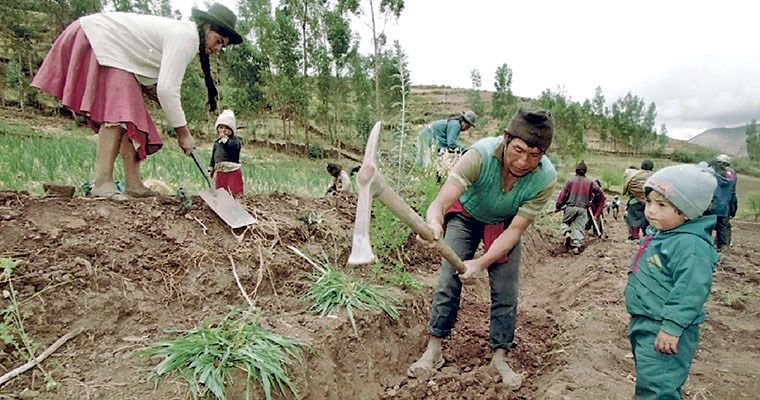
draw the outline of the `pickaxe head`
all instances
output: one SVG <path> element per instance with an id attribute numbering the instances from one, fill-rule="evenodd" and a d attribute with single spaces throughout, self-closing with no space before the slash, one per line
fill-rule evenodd
<path id="1" fill-rule="evenodd" d="M 358 199 L 356 213 L 355 224 L 352 241 L 352 250 L 348 260 L 348 265 L 359 265 L 372 263 L 375 259 L 370 242 L 369 229 L 371 214 L 372 199 L 377 193 L 379 188 L 383 187 L 384 180 L 376 165 L 376 152 L 377 144 L 381 128 L 381 120 L 374 125 L 365 148 L 363 161 L 360 169 L 357 175 L 358 193 Z"/>

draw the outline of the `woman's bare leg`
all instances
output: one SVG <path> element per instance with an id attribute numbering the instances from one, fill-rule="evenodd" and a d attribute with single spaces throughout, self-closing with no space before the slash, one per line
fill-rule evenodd
<path id="1" fill-rule="evenodd" d="M 104 123 L 99 130 L 97 141 L 95 171 L 95 175 L 94 180 L 90 194 L 95 197 L 110 197 L 119 192 L 115 188 L 113 181 L 113 176 L 114 164 L 119 151 L 120 144 L 122 139 L 123 133 L 122 129 L 118 126 L 106 126 Z"/>
<path id="2" fill-rule="evenodd" d="M 141 161 L 136 150 L 126 134 L 121 137 L 120 153 L 123 161 L 124 170 L 125 190 L 128 194 L 135 194 L 139 195 L 144 194 L 149 190 L 143 183 L 140 177 L 140 165 Z"/>

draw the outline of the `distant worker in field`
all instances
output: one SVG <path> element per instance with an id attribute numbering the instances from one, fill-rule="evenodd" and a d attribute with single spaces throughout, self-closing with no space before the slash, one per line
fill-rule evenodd
<path id="1" fill-rule="evenodd" d="M 504 383 L 515 390 L 521 386 L 522 375 L 514 371 L 507 363 L 506 354 L 513 346 L 517 312 L 518 274 L 521 255 L 521 237 L 527 228 L 539 215 L 551 198 L 557 175 L 556 170 L 546 155 L 554 134 L 554 121 L 548 110 L 520 108 L 512 118 L 502 136 L 481 139 L 472 146 L 455 166 L 427 211 L 427 223 L 438 239 L 445 230 L 444 241 L 465 263 L 467 270 L 461 278 L 447 261 L 442 262 L 437 286 L 432 299 L 430 321 L 427 328 L 429 339 L 426 351 L 408 370 L 408 375 L 414 377 L 426 370 L 438 369 L 443 365 L 442 340 L 452 333 L 459 308 L 462 283 L 484 271 L 488 272 L 491 290 L 490 329 L 489 342 L 493 355 L 491 363 L 499 373 Z M 473 259 L 481 241 L 484 245 L 485 254 Z"/>
<path id="2" fill-rule="evenodd" d="M 333 179 L 326 191 L 326 195 L 333 195 L 341 193 L 352 192 L 352 186 L 349 174 L 339 165 L 334 163 L 328 163 L 327 167 L 327 171 Z"/>
<path id="3" fill-rule="evenodd" d="M 210 168 L 215 180 L 215 188 L 223 188 L 236 198 L 244 195 L 244 186 L 240 160 L 240 156 L 242 144 L 240 139 L 236 132 L 237 131 L 235 114 L 232 110 L 226 109 L 218 116 L 215 126 L 217 138 L 214 142 L 211 155 Z"/>
<path id="4" fill-rule="evenodd" d="M 478 116 L 472 111 L 462 111 L 458 117 L 438 120 L 428 125 L 419 132 L 417 140 L 417 165 L 426 166 L 431 163 L 433 155 L 440 151 L 461 151 L 462 147 L 458 143 L 458 139 L 461 133 L 475 126 Z"/>
<path id="5" fill-rule="evenodd" d="M 648 160 L 644 160 L 641 164 L 641 169 L 637 169 L 633 166 L 625 170 L 624 178 L 623 194 L 629 196 L 626 206 L 626 213 L 624 217 L 629 229 L 628 240 L 636 240 L 640 239 L 648 224 L 644 214 L 645 204 L 646 200 L 644 190 L 644 183 L 651 175 L 654 167 L 652 161 Z"/>
<path id="6" fill-rule="evenodd" d="M 589 217 L 585 227 L 585 231 L 593 230 L 593 234 L 599 237 L 603 237 L 605 233 L 604 224 L 604 211 L 607 204 L 607 200 L 602 187 L 601 181 L 596 178 L 595 183 L 599 186 L 600 190 L 597 195 L 594 196 L 588 208 L 589 212 Z"/>
<path id="7" fill-rule="evenodd" d="M 612 200 L 610 204 L 610 208 L 613 218 L 617 221 L 619 216 L 620 204 L 620 199 L 618 195 L 614 195 Z"/>
<path id="8" fill-rule="evenodd" d="M 585 236 L 585 227 L 589 217 L 589 211 L 595 198 L 604 196 L 600 187 L 592 180 L 586 176 L 587 171 L 587 167 L 584 161 L 581 161 L 575 165 L 575 175 L 569 178 L 565 184 L 556 201 L 555 210 L 557 212 L 564 208 L 563 218 L 560 229 L 564 247 L 576 254 L 580 254 L 581 249 Z"/>
<path id="9" fill-rule="evenodd" d="M 625 291 L 626 308 L 631 316 L 628 332 L 634 358 L 636 375 L 635 394 L 636 399 L 679 399 L 697 348 L 700 325 L 705 319 L 704 307 L 711 290 L 713 272 L 718 261 L 718 255 L 713 245 L 710 233 L 716 222 L 716 216 L 704 215 L 717 184 L 710 171 L 694 165 L 684 164 L 660 169 L 645 182 L 646 197 L 646 217 L 650 223 L 647 234 L 636 253 L 628 273 L 628 281 Z"/>
<path id="10" fill-rule="evenodd" d="M 737 174 L 730 166 L 730 156 L 722 154 L 707 163 L 715 172 L 714 174 L 717 181 L 717 187 L 713 196 L 711 206 L 708 212 L 716 216 L 717 220 L 715 228 L 715 244 L 718 250 L 721 251 L 731 244 L 731 236 L 732 236 L 730 220 L 735 217 L 738 205 L 738 201 L 736 195 Z"/>
<path id="11" fill-rule="evenodd" d="M 151 196 L 157 194 L 145 186 L 140 177 L 140 166 L 147 156 L 158 151 L 163 145 L 153 121 L 145 105 L 143 95 L 158 102 L 166 115 L 166 119 L 176 133 L 179 146 L 189 155 L 194 148 L 194 141 L 189 131 L 180 99 L 180 89 L 187 66 L 198 53 L 205 79 L 210 110 L 215 112 L 217 92 L 210 68 L 209 55 L 219 52 L 225 46 L 241 43 L 242 37 L 235 31 L 236 15 L 220 3 L 213 3 L 207 11 L 192 9 L 192 22 L 150 15 L 116 12 L 99 13 L 82 17 L 70 24 L 57 39 L 40 67 L 31 84 L 57 98 L 74 113 L 85 116 L 89 125 L 98 135 L 94 178 L 91 195 L 119 201 L 128 199 L 125 194 L 134 197 Z M 113 184 L 114 161 L 121 154 L 124 168 L 125 192 L 121 194 Z"/>

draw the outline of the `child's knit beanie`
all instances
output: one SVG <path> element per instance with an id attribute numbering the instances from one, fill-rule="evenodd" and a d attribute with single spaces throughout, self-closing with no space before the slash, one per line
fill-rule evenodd
<path id="1" fill-rule="evenodd" d="M 218 117 L 216 121 L 215 128 L 216 130 L 220 125 L 224 125 L 228 127 L 232 130 L 233 134 L 236 134 L 236 120 L 235 115 L 233 111 L 229 109 L 225 109 Z"/>
<path id="2" fill-rule="evenodd" d="M 649 177 L 644 186 L 659 193 L 690 219 L 694 219 L 702 215 L 711 202 L 717 183 L 712 173 L 706 168 L 691 164 L 682 164 L 663 168 Z"/>

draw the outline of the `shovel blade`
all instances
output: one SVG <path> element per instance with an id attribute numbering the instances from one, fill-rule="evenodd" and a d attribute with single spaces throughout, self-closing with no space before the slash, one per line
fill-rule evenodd
<path id="1" fill-rule="evenodd" d="M 227 225 L 234 229 L 250 225 L 257 222 L 237 200 L 225 190 L 220 188 L 213 191 L 210 190 L 202 191 L 199 194 L 204 201 Z"/>

